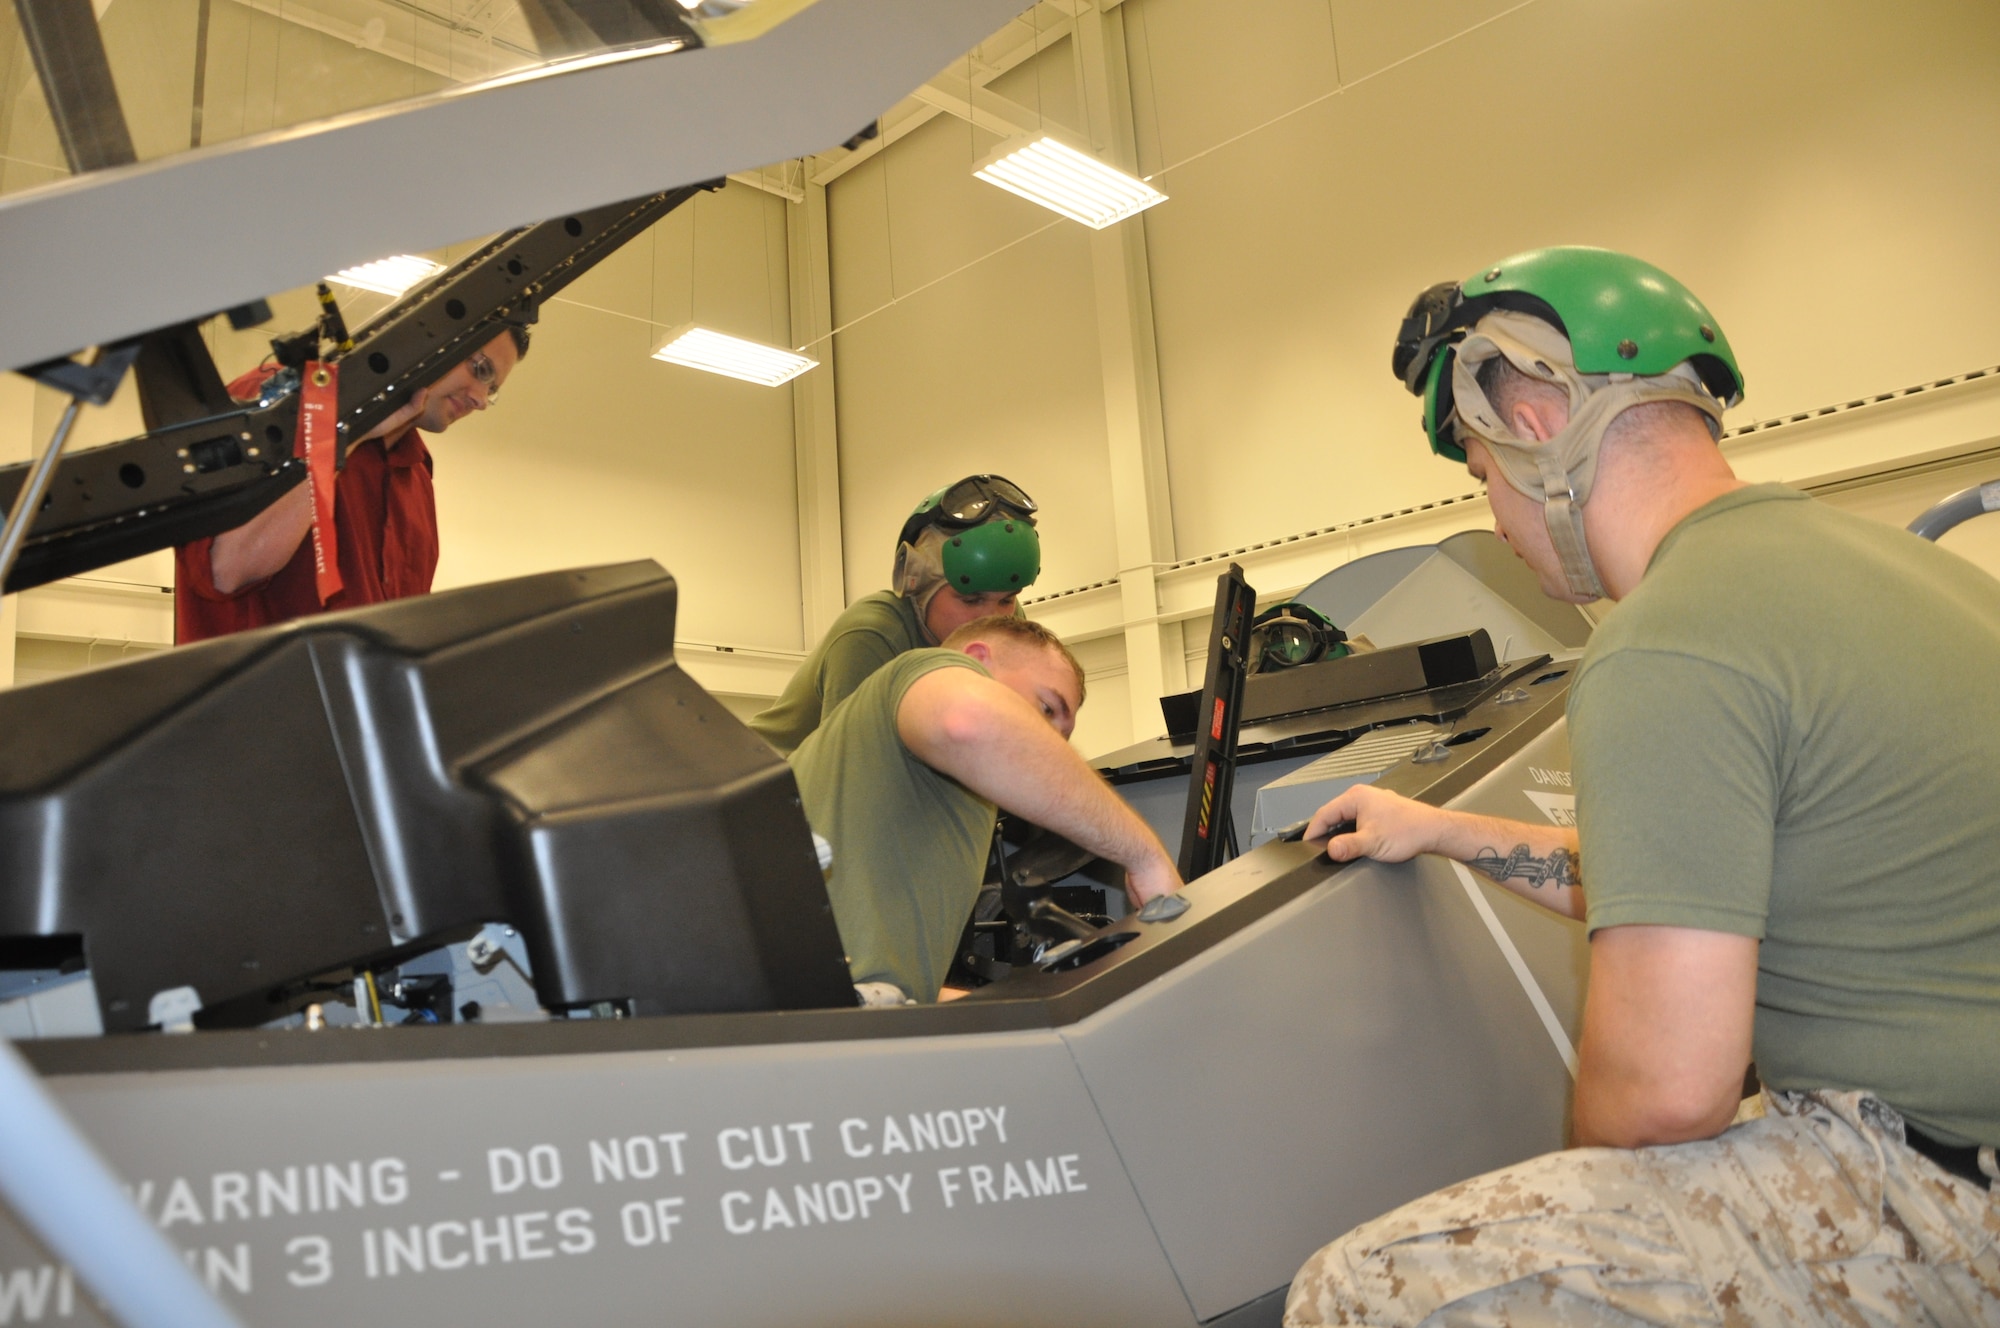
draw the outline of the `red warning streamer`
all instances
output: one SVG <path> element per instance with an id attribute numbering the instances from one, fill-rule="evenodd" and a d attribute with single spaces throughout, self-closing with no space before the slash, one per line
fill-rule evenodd
<path id="1" fill-rule="evenodd" d="M 313 507 L 312 536 L 318 598 L 323 605 L 344 588 L 339 570 L 335 516 L 335 494 L 338 447 L 336 426 L 338 413 L 338 364 L 315 362 L 304 365 L 300 409 L 299 438 L 306 462 Z"/>

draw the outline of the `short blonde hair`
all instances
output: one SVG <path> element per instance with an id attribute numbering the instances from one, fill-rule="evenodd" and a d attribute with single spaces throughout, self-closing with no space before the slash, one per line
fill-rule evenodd
<path id="1" fill-rule="evenodd" d="M 1079 706 L 1087 696 L 1087 685 L 1083 668 L 1059 637 L 1046 627 L 1029 619 L 1006 615 L 990 615 L 972 621 L 956 629 L 941 643 L 944 648 L 962 650 L 966 644 L 976 640 L 991 642 L 1000 641 L 1053 651 L 1068 665 L 1076 679 L 1079 691 Z"/>

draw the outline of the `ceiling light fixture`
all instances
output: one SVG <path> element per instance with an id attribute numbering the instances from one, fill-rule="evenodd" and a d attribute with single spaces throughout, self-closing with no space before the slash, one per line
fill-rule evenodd
<path id="1" fill-rule="evenodd" d="M 341 270 L 327 279 L 349 286 L 394 297 L 399 296 L 442 269 L 442 265 L 418 256 L 398 255 Z"/>
<path id="2" fill-rule="evenodd" d="M 979 178 L 1098 230 L 1165 200 L 1167 196 L 1146 183 L 1050 136 L 1044 135 L 1012 139 L 992 152 L 973 173 Z"/>
<path id="3" fill-rule="evenodd" d="M 819 362 L 792 351 L 753 342 L 688 323 L 670 334 L 653 354 L 652 358 L 768 386 L 778 386 L 816 366 Z"/>

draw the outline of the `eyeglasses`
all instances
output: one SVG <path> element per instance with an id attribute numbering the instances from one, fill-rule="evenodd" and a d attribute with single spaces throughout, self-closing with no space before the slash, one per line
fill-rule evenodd
<path id="1" fill-rule="evenodd" d="M 996 475 L 973 475 L 950 486 L 940 497 L 936 510 L 928 515 L 930 523 L 966 527 L 982 523 L 998 510 L 1020 518 L 1032 518 L 1038 509 L 1033 499 L 1011 481 Z"/>
<path id="2" fill-rule="evenodd" d="M 482 351 L 474 354 L 465 361 L 465 366 L 473 380 L 485 389 L 486 400 L 489 404 L 496 400 L 499 390 L 497 368 L 489 357 Z"/>

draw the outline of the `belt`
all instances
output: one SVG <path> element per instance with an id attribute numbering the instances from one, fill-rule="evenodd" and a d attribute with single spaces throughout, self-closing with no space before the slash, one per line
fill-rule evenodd
<path id="1" fill-rule="evenodd" d="M 1992 1184 L 1992 1180 L 1980 1170 L 1978 1158 L 1980 1148 L 1976 1146 L 1959 1146 L 1946 1144 L 1905 1123 L 1906 1141 L 1911 1148 L 1924 1155 L 1945 1170 L 1984 1188 Z"/>

